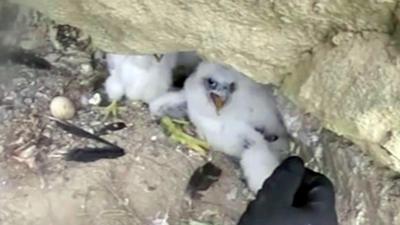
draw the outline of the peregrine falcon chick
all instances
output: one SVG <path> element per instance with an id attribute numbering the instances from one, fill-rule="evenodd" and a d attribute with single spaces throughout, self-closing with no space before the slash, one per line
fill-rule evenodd
<path id="1" fill-rule="evenodd" d="M 133 55 L 111 54 L 107 54 L 107 62 L 109 73 L 110 74 L 105 83 L 105 88 L 108 95 L 112 102 L 108 109 L 108 114 L 117 115 L 117 107 L 116 103 L 124 96 L 131 100 L 136 100 L 148 103 L 152 100 L 167 92 L 171 85 L 172 81 L 172 69 L 175 67 L 177 59 L 177 53 L 169 53 L 164 55 L 160 58 L 158 58 L 153 55 Z"/>
<path id="2" fill-rule="evenodd" d="M 186 80 L 183 90 L 179 92 L 169 93 L 157 99 L 150 104 L 151 113 L 155 116 L 181 116 L 186 114 L 195 126 L 198 134 L 208 142 L 213 150 L 220 151 L 239 159 L 242 168 L 250 189 L 255 192 L 259 189 L 264 181 L 272 172 L 279 163 L 283 156 L 289 149 L 289 138 L 276 106 L 270 87 L 257 83 L 239 72 L 219 64 L 203 62 L 198 67 L 194 73 Z"/>
<path id="3" fill-rule="evenodd" d="M 289 147 L 288 142 L 288 136 L 272 95 L 272 90 L 268 86 L 257 83 L 244 75 L 234 70 L 219 64 L 209 63 L 201 63 L 195 72 L 186 80 L 184 89 L 189 118 L 195 125 L 200 135 L 204 137 L 209 142 L 211 146 L 217 146 L 216 150 L 222 151 L 226 153 L 240 158 L 243 150 L 242 148 L 232 148 L 231 144 L 227 143 L 228 146 L 222 146 L 221 142 L 230 142 L 227 138 L 232 130 L 243 129 L 243 124 L 250 126 L 256 131 L 264 136 L 265 140 L 269 143 L 271 149 L 275 151 L 287 151 Z M 225 139 L 219 138 L 219 134 L 221 135 L 226 134 Z"/>

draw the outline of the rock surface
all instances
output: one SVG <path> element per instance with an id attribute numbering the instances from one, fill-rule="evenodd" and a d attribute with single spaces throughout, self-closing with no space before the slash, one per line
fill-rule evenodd
<path id="1" fill-rule="evenodd" d="M 400 98 L 399 54 L 396 44 L 397 12 L 398 0 L 362 0 L 332 1 L 323 0 L 287 1 L 204 1 L 120 0 L 116 1 L 98 0 L 94 1 L 74 0 L 67 1 L 59 0 L 12 0 L 34 7 L 59 22 L 78 26 L 91 35 L 94 44 L 103 50 L 117 52 L 160 52 L 191 49 L 196 49 L 206 58 L 231 65 L 259 81 L 281 85 L 284 93 L 298 105 L 319 118 L 327 128 L 350 139 L 375 156 L 379 161 L 400 172 Z"/>
<path id="2" fill-rule="evenodd" d="M 399 191 L 400 180 L 398 179 L 398 175 L 389 169 L 380 167 L 372 161 L 371 157 L 361 151 L 361 149 L 349 141 L 330 132 L 325 129 L 321 129 L 321 124 L 319 120 L 309 114 L 303 112 L 292 103 L 284 98 L 280 97 L 279 106 L 283 115 L 289 131 L 300 146 L 294 149 L 294 153 L 299 154 L 306 160 L 306 165 L 325 174 L 333 181 L 336 191 L 336 203 L 339 220 L 339 224 L 360 225 L 370 225 L 383 224 L 388 225 L 400 223 L 400 214 L 398 210 L 400 206 Z"/>

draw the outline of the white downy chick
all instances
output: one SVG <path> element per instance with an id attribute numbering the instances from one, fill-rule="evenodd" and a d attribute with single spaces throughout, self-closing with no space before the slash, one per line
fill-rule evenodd
<path id="1" fill-rule="evenodd" d="M 172 68 L 176 65 L 177 57 L 177 53 L 169 53 L 164 55 L 159 61 L 154 55 L 133 55 L 111 54 L 107 54 L 107 62 L 110 75 L 105 82 L 106 91 L 110 99 L 114 101 L 120 100 L 124 95 L 131 100 L 138 100 L 147 103 L 167 92 L 171 85 L 172 81 Z"/>
<path id="2" fill-rule="evenodd" d="M 288 136 L 275 104 L 271 91 L 268 86 L 262 85 L 255 82 L 236 71 L 217 64 L 207 63 L 201 63 L 195 72 L 185 82 L 184 90 L 165 95 L 156 100 L 150 107 L 152 114 L 157 116 L 174 114 L 177 108 L 183 109 L 186 105 L 189 118 L 196 127 L 198 134 L 207 140 L 214 150 L 220 151 L 240 159 L 241 166 L 249 187 L 253 192 L 257 192 L 265 180 L 279 164 L 284 155 L 289 149 Z"/>
<path id="3" fill-rule="evenodd" d="M 243 126 L 249 126 L 263 135 L 265 139 L 269 142 L 270 148 L 274 151 L 287 151 L 289 147 L 287 134 L 268 86 L 259 84 L 251 79 L 236 71 L 219 64 L 203 62 L 199 65 L 197 69 L 187 80 L 184 87 L 189 117 L 196 127 L 199 134 L 205 138 L 215 150 L 221 151 L 233 156 L 240 158 L 244 149 L 237 142 L 236 134 L 241 132 Z"/>

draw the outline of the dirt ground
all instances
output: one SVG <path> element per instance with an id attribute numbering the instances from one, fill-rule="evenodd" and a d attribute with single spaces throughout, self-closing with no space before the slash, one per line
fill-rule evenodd
<path id="1" fill-rule="evenodd" d="M 194 221 L 210 225 L 234 225 L 245 207 L 251 195 L 240 178 L 240 172 L 236 164 L 223 155 L 212 153 L 212 161 L 223 170 L 220 180 L 214 185 L 198 200 L 191 200 L 184 193 L 189 178 L 195 169 L 207 160 L 174 143 L 163 132 L 159 124 L 151 119 L 146 106 L 138 103 L 126 102 L 119 119 L 105 121 L 102 115 L 104 108 L 87 104 L 88 100 L 98 88 L 106 75 L 102 54 L 91 46 L 89 37 L 77 30 L 68 26 L 57 24 L 34 11 L 0 3 L 0 50 L 4 53 L 16 50 L 19 54 L 10 62 L 0 62 L 0 225 L 33 224 L 74 224 L 78 225 L 97 224 L 141 224 L 174 225 L 181 224 L 202 225 Z M 337 193 L 337 209 L 341 224 L 400 224 L 399 202 L 400 186 L 398 175 L 376 164 L 355 145 L 321 128 L 318 120 L 305 113 L 280 96 L 279 104 L 289 131 L 300 148 L 294 148 L 292 153 L 302 155 L 310 167 L 324 173 L 333 180 Z M 88 163 L 66 162 L 61 155 L 74 147 L 95 146 L 93 142 L 67 134 L 50 120 L 49 104 L 52 98 L 63 94 L 73 100 L 77 107 L 77 114 L 70 122 L 89 131 L 95 131 L 105 124 L 115 121 L 122 121 L 127 124 L 127 128 L 108 134 L 104 138 L 124 148 L 128 154 L 122 157 Z M 34 53 L 50 62 L 51 69 L 36 69 L 37 65 L 26 65 L 22 56 L 26 53 Z"/>
<path id="2" fill-rule="evenodd" d="M 189 224 L 199 220 L 209 224 L 234 224 L 243 210 L 250 195 L 240 177 L 240 172 L 230 160 L 218 154 L 212 154 L 212 161 L 223 170 L 221 179 L 198 200 L 192 200 L 184 193 L 189 178 L 195 169 L 205 163 L 206 159 L 171 141 L 163 132 L 159 124 L 150 118 L 148 110 L 143 104 L 126 102 L 119 119 L 111 120 L 104 120 L 103 115 L 104 108 L 87 104 L 87 100 L 92 96 L 106 72 L 102 59 L 90 46 L 90 39 L 71 27 L 58 25 L 30 10 L 18 10 L 12 7 L 6 10 L 16 19 L 7 24 L 7 32 L 2 32 L 2 43 L 8 51 L 22 48 L 28 52 L 44 58 L 52 64 L 52 69 L 38 69 L 33 66 L 21 65 L 18 60 L 12 60 L 0 66 L 0 144 L 0 221 L 2 225 L 11 224 L 146 224 Z M 68 134 L 55 125 L 50 119 L 49 104 L 52 98 L 61 94 L 72 99 L 78 108 L 77 114 L 70 122 L 91 132 L 108 123 L 115 121 L 126 122 L 127 128 L 105 136 L 106 139 L 115 143 L 126 150 L 127 154 L 120 158 L 87 163 L 66 162 L 61 155 L 72 148 L 95 145 L 91 142 Z"/>
<path id="3" fill-rule="evenodd" d="M 189 155 L 186 150 L 170 142 L 161 131 L 158 125 L 152 122 L 147 115 L 147 109 L 140 106 L 133 106 L 122 116 L 122 120 L 131 122 L 127 128 L 106 138 L 127 149 L 127 155 L 118 159 L 100 161 L 92 163 L 68 163 L 59 158 L 50 158 L 51 154 L 60 151 L 66 150 L 78 145 L 86 145 L 85 141 L 76 140 L 53 126 L 50 121 L 44 119 L 43 123 L 46 127 L 43 133 L 50 133 L 48 143 L 37 146 L 37 165 L 32 168 L 11 158 L 1 162 L 1 203 L 2 207 L 0 217 L 3 224 L 151 224 L 154 219 L 170 216 L 168 222 L 172 224 L 182 224 L 186 221 L 192 219 L 211 222 L 215 224 L 233 224 L 242 210 L 246 200 L 243 190 L 244 186 L 240 181 L 237 171 L 229 161 L 223 157 L 215 157 L 213 161 L 223 168 L 223 174 L 220 181 L 207 192 L 201 200 L 190 202 L 184 193 L 187 182 L 194 169 L 205 161 L 199 157 Z M 98 122 L 95 115 L 92 120 L 90 115 L 97 114 L 89 111 L 80 113 L 75 123 L 82 121 L 93 124 Z M 31 132 L 37 132 L 37 128 L 31 129 L 31 123 L 19 124 Z M 9 128 L 3 133 L 12 132 Z M 19 123 L 14 120 L 13 124 Z"/>

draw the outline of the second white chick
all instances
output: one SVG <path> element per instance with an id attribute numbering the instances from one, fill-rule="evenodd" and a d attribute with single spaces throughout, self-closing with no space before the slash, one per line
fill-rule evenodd
<path id="1" fill-rule="evenodd" d="M 107 62 L 110 75 L 105 82 L 105 88 L 108 95 L 111 100 L 116 101 L 120 100 L 124 96 L 131 100 L 136 100 L 148 103 L 152 100 L 167 92 L 172 83 L 172 69 L 176 66 L 177 56 L 176 52 L 162 55 L 161 59 L 157 59 L 154 55 L 150 54 L 146 55 L 133 55 L 111 54 L 107 54 Z"/>

